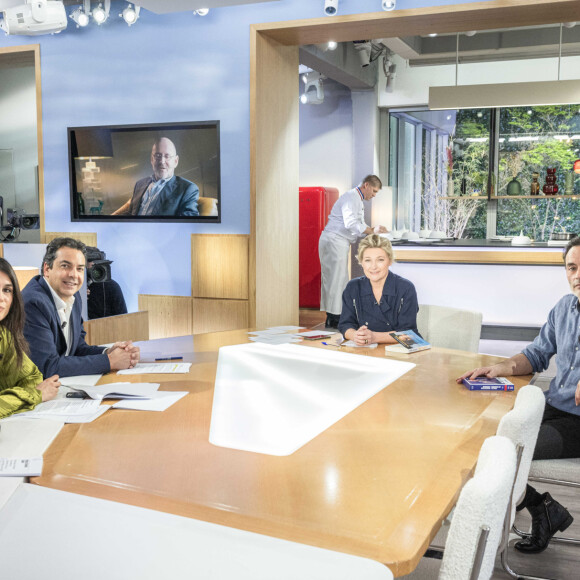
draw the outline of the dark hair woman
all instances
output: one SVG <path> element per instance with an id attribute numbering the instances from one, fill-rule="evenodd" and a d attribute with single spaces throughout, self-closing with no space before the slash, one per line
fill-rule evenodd
<path id="1" fill-rule="evenodd" d="M 57 375 L 43 381 L 42 375 L 38 369 L 27 356 L 28 346 L 23 336 L 24 316 L 24 307 L 17 279 L 13 269 L 7 261 L 0 257 L 0 419 L 15 413 L 33 409 L 38 403 L 52 399 L 57 395 L 60 384 Z"/>

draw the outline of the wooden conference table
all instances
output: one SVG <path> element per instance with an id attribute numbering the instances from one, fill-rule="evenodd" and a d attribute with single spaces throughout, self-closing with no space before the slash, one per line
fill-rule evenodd
<path id="1" fill-rule="evenodd" d="M 246 331 L 233 331 L 142 342 L 142 361 L 151 361 L 157 356 L 183 355 L 184 361 L 193 363 L 189 375 L 133 375 L 132 382 L 162 382 L 162 390 L 186 390 L 190 393 L 163 413 L 112 409 L 91 424 L 66 425 L 45 455 L 43 475 L 31 481 L 43 486 L 162 511 L 374 559 L 387 565 L 397 577 L 415 568 L 470 475 L 483 440 L 495 433 L 500 418 L 513 406 L 514 393 L 469 392 L 453 380 L 468 369 L 498 361 L 497 357 L 438 348 L 393 358 L 414 362 L 417 366 L 288 457 L 278 457 L 218 447 L 208 442 L 218 347 L 247 342 Z M 384 356 L 383 346 L 375 349 L 346 349 L 362 356 Z M 116 382 L 130 377 L 104 376 L 101 382 Z M 517 387 L 528 383 L 529 377 L 515 378 Z"/>

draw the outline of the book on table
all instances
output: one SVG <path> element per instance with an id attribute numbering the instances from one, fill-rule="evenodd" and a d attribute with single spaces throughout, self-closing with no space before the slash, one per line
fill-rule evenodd
<path id="1" fill-rule="evenodd" d="M 428 349 L 432 346 L 425 340 L 412 330 L 404 330 L 390 333 L 390 336 L 394 338 L 403 348 L 403 350 L 397 349 L 398 352 L 405 352 L 410 353 Z"/>
<path id="2" fill-rule="evenodd" d="M 489 377 L 478 377 L 474 379 L 465 378 L 462 382 L 469 390 L 479 390 L 494 391 L 498 390 L 507 391 L 514 391 L 514 384 L 507 379 L 503 377 L 487 378 Z"/>

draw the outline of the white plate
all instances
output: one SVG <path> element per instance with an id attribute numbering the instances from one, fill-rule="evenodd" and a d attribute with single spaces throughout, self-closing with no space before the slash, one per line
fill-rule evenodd
<path id="1" fill-rule="evenodd" d="M 406 241 L 412 242 L 418 244 L 428 245 L 442 240 L 435 238 L 430 238 L 428 239 L 422 239 L 408 240 Z"/>

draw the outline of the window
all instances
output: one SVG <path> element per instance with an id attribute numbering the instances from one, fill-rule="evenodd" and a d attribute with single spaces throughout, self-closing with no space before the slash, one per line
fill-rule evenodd
<path id="1" fill-rule="evenodd" d="M 580 202 L 571 196 L 580 194 L 580 175 L 573 173 L 574 161 L 580 157 L 580 105 L 446 111 L 399 111 L 390 113 L 389 183 L 393 188 L 393 200 L 396 219 L 395 228 L 416 231 L 423 229 L 443 231 L 448 237 L 483 238 L 499 235 L 518 235 L 520 231 L 537 241 L 547 241 L 553 231 L 580 231 Z M 548 167 L 556 167 L 556 180 L 561 196 L 529 197 L 535 173 L 541 189 L 545 182 Z"/>

